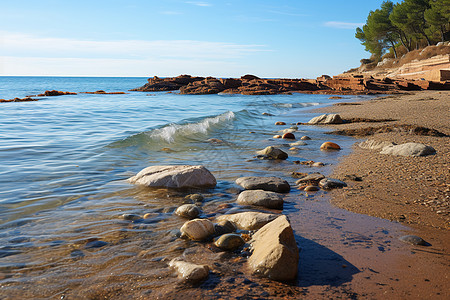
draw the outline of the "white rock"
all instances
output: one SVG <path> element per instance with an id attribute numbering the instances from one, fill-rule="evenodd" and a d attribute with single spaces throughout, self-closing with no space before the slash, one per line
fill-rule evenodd
<path id="1" fill-rule="evenodd" d="M 136 175 L 128 179 L 128 182 L 153 187 L 181 188 L 190 187 L 214 187 L 216 184 L 216 178 L 204 167 L 199 165 L 195 166 L 185 165 L 177 165 L 173 166 L 153 166 L 145 168 Z"/>
<path id="2" fill-rule="evenodd" d="M 177 272 L 181 278 L 192 283 L 200 282 L 208 277 L 209 273 L 209 267 L 206 265 L 199 265 L 183 261 L 178 258 L 174 258 L 169 264 L 169 266 L 174 268 Z"/>
<path id="3" fill-rule="evenodd" d="M 384 147 L 380 153 L 382 154 L 386 154 L 402 156 L 412 156 L 414 157 L 430 155 L 437 153 L 433 147 L 418 143 L 407 143 L 403 144 Z"/>
<path id="4" fill-rule="evenodd" d="M 293 146 L 300 146 L 307 145 L 307 143 L 303 141 L 299 141 L 291 143 L 288 145 Z"/>
<path id="5" fill-rule="evenodd" d="M 278 215 L 274 214 L 261 213 L 257 212 L 244 212 L 240 213 L 227 215 L 223 215 L 216 218 L 217 222 L 227 220 L 232 222 L 236 225 L 238 229 L 245 230 L 257 230 L 278 217 Z"/>
<path id="6" fill-rule="evenodd" d="M 206 239 L 211 236 L 215 232 L 214 228 L 214 224 L 210 221 L 206 219 L 193 219 L 195 220 L 187 221 L 180 229 L 182 236 L 185 236 L 192 240 L 199 241 L 205 240 Z"/>
<path id="7" fill-rule="evenodd" d="M 335 114 L 325 114 L 313 118 L 307 123 L 310 124 L 342 124 L 343 122 L 343 121 L 340 116 L 341 115 Z"/>
<path id="8" fill-rule="evenodd" d="M 395 143 L 386 141 L 381 141 L 370 139 L 367 140 L 362 142 L 358 144 L 359 147 L 363 149 L 374 150 L 378 150 L 388 146 L 392 146 L 396 145 Z"/>

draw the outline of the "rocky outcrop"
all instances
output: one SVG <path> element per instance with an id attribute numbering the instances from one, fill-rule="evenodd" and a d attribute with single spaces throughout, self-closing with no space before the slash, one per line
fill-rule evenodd
<path id="1" fill-rule="evenodd" d="M 220 80 L 210 77 L 209 77 L 205 79 L 204 80 L 192 82 L 187 85 L 180 88 L 180 93 L 183 94 L 216 94 L 221 92 L 225 90 L 225 86 L 222 84 Z"/>
<path id="2" fill-rule="evenodd" d="M 276 219 L 279 216 L 275 214 L 260 213 L 258 212 L 244 212 L 240 213 L 226 215 L 223 215 L 216 218 L 217 222 L 230 221 L 234 223 L 238 229 L 245 230 L 256 230 L 262 227 L 268 223 Z"/>
<path id="3" fill-rule="evenodd" d="M 413 157 L 432 155 L 436 153 L 436 151 L 433 147 L 418 143 L 404 143 L 406 144 L 395 145 L 384 147 L 380 153 L 383 154 L 387 154 L 401 156 L 415 156 Z"/>
<path id="4" fill-rule="evenodd" d="M 280 178 L 276 177 L 241 177 L 236 180 L 236 184 L 241 186 L 247 190 L 259 190 L 270 191 L 274 192 L 285 193 L 290 191 L 290 186 L 288 182 Z"/>
<path id="5" fill-rule="evenodd" d="M 258 230 L 253 236 L 250 242 L 254 251 L 247 261 L 253 274 L 266 277 L 279 281 L 286 281 L 295 279 L 297 273 L 299 258 L 299 251 L 295 239 L 293 231 L 286 216 L 283 215 Z"/>
<path id="6" fill-rule="evenodd" d="M 75 95 L 78 93 L 70 92 L 66 92 L 54 90 L 48 90 L 41 94 L 36 95 L 39 97 L 46 96 L 53 96 L 70 95 Z"/>
<path id="7" fill-rule="evenodd" d="M 249 205 L 262 206 L 268 208 L 279 209 L 283 209 L 283 199 L 282 195 L 277 193 L 268 191 L 260 190 L 246 190 L 239 194 L 238 199 L 237 197 L 237 202 L 242 205 Z"/>
<path id="8" fill-rule="evenodd" d="M 145 168 L 136 175 L 128 179 L 128 182 L 135 184 L 145 185 L 151 187 L 181 188 L 196 187 L 214 187 L 216 184 L 216 178 L 204 167 L 199 165 L 195 166 L 185 165 L 179 165 L 175 166 L 153 166 Z"/>
<path id="9" fill-rule="evenodd" d="M 32 97 L 19 98 L 15 97 L 17 98 L 9 99 L 0 99 L 0 103 L 13 102 L 26 102 L 33 101 L 37 101 L 40 99 L 30 98 Z"/>
<path id="10" fill-rule="evenodd" d="M 169 78 L 160 78 L 156 76 L 148 79 L 148 83 L 143 86 L 139 88 L 133 89 L 130 91 L 171 91 L 178 90 L 182 87 L 187 85 L 193 82 L 199 81 L 205 79 L 202 77 L 193 77 L 189 75 L 180 75 L 180 76 Z"/>

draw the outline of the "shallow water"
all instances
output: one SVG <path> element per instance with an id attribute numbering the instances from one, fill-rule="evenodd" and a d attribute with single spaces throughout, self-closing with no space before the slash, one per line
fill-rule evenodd
<path id="1" fill-rule="evenodd" d="M 200 248 L 198 244 L 179 239 L 176 233 L 185 220 L 173 215 L 173 211 L 185 201 L 184 196 L 191 191 L 182 192 L 151 189 L 128 184 L 125 180 L 147 166 L 159 164 L 203 164 L 218 178 L 217 188 L 204 191 L 205 201 L 201 204 L 204 218 L 223 213 L 255 209 L 239 207 L 234 203 L 239 191 L 233 181 L 239 176 L 281 176 L 294 185 L 295 179 L 290 177 L 292 171 L 329 173 L 340 157 L 348 153 L 354 140 L 347 137 L 325 135 L 325 129 L 301 125 L 295 136 L 309 135 L 312 140 L 295 152 L 289 151 L 289 143 L 271 137 L 279 131 L 290 126 L 274 126 L 275 120 L 288 123 L 306 122 L 315 115 L 307 112 L 309 108 L 332 104 L 327 95 L 306 95 L 302 94 L 267 96 L 217 95 L 194 96 L 160 92 L 154 93 L 130 92 L 125 95 L 95 95 L 85 94 L 49 97 L 36 102 L 16 103 L 0 103 L 0 263 L 1 295 L 12 297 L 57 297 L 68 295 L 85 298 L 112 293 L 123 294 L 122 287 L 139 289 L 139 295 L 158 295 L 177 282 L 166 262 L 172 258 Z M 380 233 L 369 238 L 383 247 L 383 228 L 389 227 L 386 231 L 405 229 L 390 222 L 344 212 L 331 206 L 322 193 L 308 195 L 294 189 L 286 198 L 287 202 L 282 212 L 290 217 L 299 239 L 317 250 L 330 228 L 341 222 L 358 222 L 357 234 L 366 236 L 369 228 L 378 228 Z M 145 78 L 86 78 L 0 77 L 0 98 L 22 97 L 52 89 L 75 92 L 102 90 L 110 92 L 129 90 L 145 83 Z M 289 153 L 289 160 L 280 162 L 256 160 L 254 152 L 270 145 L 278 145 Z M 233 268 L 245 266 L 237 260 L 235 266 L 225 264 L 210 280 L 220 281 L 220 275 L 239 278 L 244 272 L 233 274 Z M 344 150 L 337 152 L 321 152 L 318 147 L 326 140 L 339 143 Z M 292 164 L 294 160 L 323 161 L 328 165 L 320 169 Z M 123 213 L 143 215 L 150 212 L 151 218 L 137 222 L 127 221 L 120 218 Z M 212 262 L 218 259 L 214 251 L 203 257 L 200 250 L 194 256 Z M 219 204 L 231 204 L 231 211 L 220 210 Z M 344 102 L 367 97 L 344 96 Z M 296 286 L 305 286 L 304 277 L 300 276 Z M 211 138 L 222 139 L 224 143 L 210 143 Z M 349 276 L 357 270 L 348 267 Z M 275 116 L 262 116 L 263 111 Z M 316 240 L 309 244 L 305 239 Z"/>

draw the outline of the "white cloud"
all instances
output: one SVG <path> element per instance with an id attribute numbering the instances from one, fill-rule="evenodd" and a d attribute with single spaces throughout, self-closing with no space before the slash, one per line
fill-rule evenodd
<path id="1" fill-rule="evenodd" d="M 329 27 L 341 29 L 356 29 L 356 27 L 360 27 L 364 25 L 364 23 L 359 23 L 343 22 L 333 21 L 329 21 L 325 23 L 324 22 L 324 26 Z"/>
<path id="2" fill-rule="evenodd" d="M 209 7 L 213 5 L 212 4 L 207 2 L 193 1 L 188 1 L 185 3 L 197 6 L 205 7 Z"/>
<path id="3" fill-rule="evenodd" d="M 139 40 L 95 41 L 60 38 L 41 37 L 23 34 L 4 32 L 0 32 L 0 75 L 76 75 L 147 76 L 148 72 L 158 75 L 172 75 L 197 72 L 196 74 L 210 75 L 211 71 L 218 72 L 229 70 L 231 66 L 236 67 L 237 62 L 243 62 L 244 58 L 256 53 L 269 51 L 264 45 L 249 45 L 230 43 L 187 40 L 159 40 L 153 41 Z"/>

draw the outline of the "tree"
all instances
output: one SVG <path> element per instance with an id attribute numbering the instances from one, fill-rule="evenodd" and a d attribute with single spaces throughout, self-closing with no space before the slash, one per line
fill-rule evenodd
<path id="1" fill-rule="evenodd" d="M 424 16 L 427 23 L 435 30 L 440 32 L 441 37 L 441 41 L 444 42 L 445 40 L 444 36 L 446 31 L 447 26 L 449 25 L 450 19 L 450 0 L 431 0 L 430 3 L 431 7 L 424 12 Z"/>

